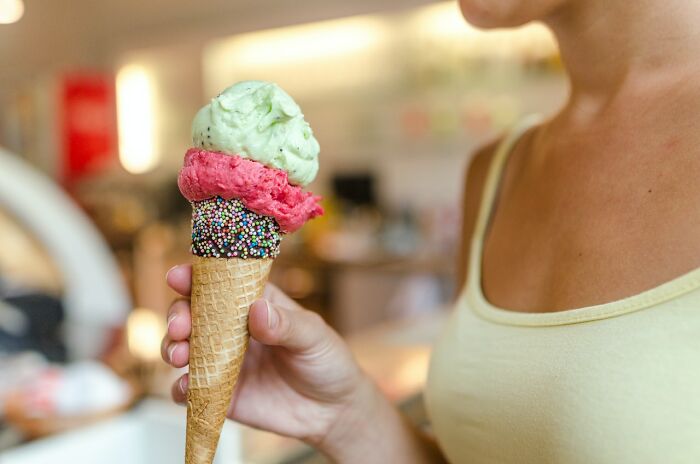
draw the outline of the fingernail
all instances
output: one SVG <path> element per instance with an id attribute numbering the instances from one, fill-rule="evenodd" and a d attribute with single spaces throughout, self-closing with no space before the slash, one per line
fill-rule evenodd
<path id="1" fill-rule="evenodd" d="M 178 267 L 180 266 L 178 265 L 176 265 L 172 267 L 166 272 L 166 274 L 165 278 L 167 282 L 167 280 L 170 273 L 171 272 Z"/>
<path id="2" fill-rule="evenodd" d="M 167 351 L 170 362 L 172 362 L 173 358 L 173 354 L 176 348 L 177 348 L 177 344 L 174 343 L 169 347 Z"/>
<path id="3" fill-rule="evenodd" d="M 268 328 L 270 329 L 274 329 L 277 325 L 279 321 L 279 316 L 276 309 L 272 308 L 272 306 L 266 299 L 265 301 L 267 309 Z"/>
<path id="4" fill-rule="evenodd" d="M 180 378 L 179 383 L 179 388 L 182 393 L 186 393 L 187 384 L 186 377 L 184 376 Z"/>
<path id="5" fill-rule="evenodd" d="M 167 322 L 167 326 L 168 330 L 169 330 L 171 323 L 177 318 L 177 314 L 172 314 L 168 317 Z"/>

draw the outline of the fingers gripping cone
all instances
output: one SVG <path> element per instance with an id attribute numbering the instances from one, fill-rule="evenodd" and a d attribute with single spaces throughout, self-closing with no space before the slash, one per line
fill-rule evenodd
<path id="1" fill-rule="evenodd" d="M 213 460 L 219 438 L 248 343 L 248 313 L 250 305 L 261 296 L 273 259 L 254 260 L 196 257 L 193 266 L 192 309 L 192 332 L 190 340 L 190 367 L 187 405 L 186 464 L 210 464 Z"/>

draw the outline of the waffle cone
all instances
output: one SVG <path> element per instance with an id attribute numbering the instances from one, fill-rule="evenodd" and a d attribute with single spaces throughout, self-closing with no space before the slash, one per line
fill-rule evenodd
<path id="1" fill-rule="evenodd" d="M 239 374 L 249 339 L 248 326 L 248 314 L 250 305 L 262 295 L 273 259 L 231 259 L 194 256 L 193 266 L 191 304 L 192 330 L 190 340 L 189 387 L 187 398 L 186 464 L 211 464 L 214 456 L 226 415 Z"/>

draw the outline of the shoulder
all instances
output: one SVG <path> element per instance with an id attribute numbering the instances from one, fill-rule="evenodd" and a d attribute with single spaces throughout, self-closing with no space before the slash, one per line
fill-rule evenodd
<path id="1" fill-rule="evenodd" d="M 479 205 L 483 189 L 489 169 L 497 148 L 501 142 L 500 138 L 478 148 L 471 157 L 465 174 L 465 180 L 464 199 L 470 202 L 463 205 L 465 209 L 464 213 L 478 213 L 478 206 L 475 211 L 474 208 L 466 208 L 471 204 Z"/>
<path id="2" fill-rule="evenodd" d="M 459 288 L 466 281 L 471 239 L 473 234 L 479 212 L 483 189 L 490 166 L 497 148 L 503 140 L 499 138 L 482 146 L 474 152 L 468 163 L 465 175 L 462 203 L 462 227 L 460 237 L 460 246 L 461 252 L 459 256 L 457 282 Z"/>

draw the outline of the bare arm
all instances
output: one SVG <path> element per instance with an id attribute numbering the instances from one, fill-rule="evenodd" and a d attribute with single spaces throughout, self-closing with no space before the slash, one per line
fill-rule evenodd
<path id="1" fill-rule="evenodd" d="M 354 408 L 347 411 L 347 417 L 327 437 L 319 449 L 336 463 L 396 463 L 417 464 L 442 463 L 446 462 L 435 442 L 411 425 L 375 386 L 371 385 L 364 400 Z"/>

